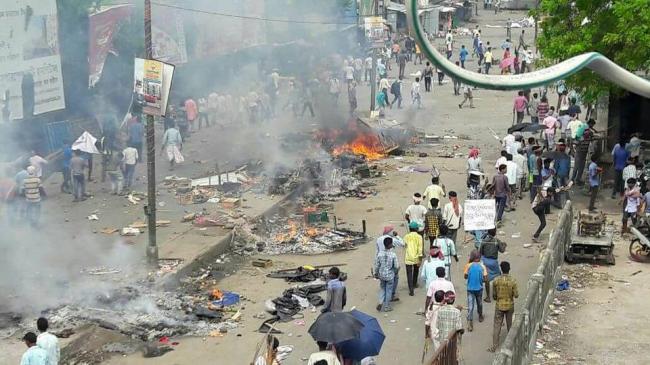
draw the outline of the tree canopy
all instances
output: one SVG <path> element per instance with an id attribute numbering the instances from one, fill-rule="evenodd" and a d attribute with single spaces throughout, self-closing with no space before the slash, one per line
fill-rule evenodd
<path id="1" fill-rule="evenodd" d="M 552 64 L 583 53 L 595 51 L 604 55 L 629 71 L 647 73 L 650 68 L 650 0 L 541 0 L 539 9 L 532 12 L 541 20 L 541 33 L 537 41 L 538 47 L 543 57 L 542 64 Z M 604 80 L 591 71 L 585 70 L 567 79 L 567 85 L 582 93 L 586 101 L 593 101 L 599 96 L 607 92 L 620 95 L 623 91 Z"/>

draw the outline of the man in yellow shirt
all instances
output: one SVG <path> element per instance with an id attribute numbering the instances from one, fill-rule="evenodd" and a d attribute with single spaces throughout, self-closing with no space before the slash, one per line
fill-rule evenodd
<path id="1" fill-rule="evenodd" d="M 442 198 L 446 196 L 444 185 L 439 185 L 439 178 L 440 177 L 436 176 L 432 178 L 432 184 L 428 186 L 425 190 L 423 194 L 423 199 L 426 203 L 428 208 L 431 209 L 433 208 L 430 203 L 431 199 L 435 198 L 440 202 L 442 202 Z"/>
<path id="2" fill-rule="evenodd" d="M 493 61 L 493 56 L 491 47 L 488 47 L 487 51 L 485 52 L 484 57 L 485 73 L 488 74 Z"/>
<path id="3" fill-rule="evenodd" d="M 419 268 L 423 255 L 423 238 L 418 232 L 419 226 L 416 222 L 412 221 L 409 225 L 409 233 L 405 235 L 403 239 L 405 246 L 405 261 L 407 276 L 408 287 L 410 296 L 414 296 L 414 289 L 419 285 L 417 285 L 419 274 Z"/>

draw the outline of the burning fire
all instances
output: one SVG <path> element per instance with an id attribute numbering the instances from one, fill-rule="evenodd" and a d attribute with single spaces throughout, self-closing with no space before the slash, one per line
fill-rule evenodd
<path id="1" fill-rule="evenodd" d="M 355 139 L 348 143 L 334 147 L 331 155 L 338 156 L 344 153 L 350 153 L 363 156 L 369 161 L 382 159 L 385 155 L 384 151 L 385 149 L 380 140 L 376 135 L 368 133 L 369 134 L 359 134 Z"/>
<path id="2" fill-rule="evenodd" d="M 298 234 L 298 230 L 299 228 L 298 224 L 294 221 L 288 221 L 289 228 L 288 232 L 276 234 L 274 238 L 277 242 L 288 242 L 295 238 Z"/>

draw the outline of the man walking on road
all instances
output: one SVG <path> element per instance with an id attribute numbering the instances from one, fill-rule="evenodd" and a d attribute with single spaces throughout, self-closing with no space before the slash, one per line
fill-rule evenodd
<path id="1" fill-rule="evenodd" d="M 392 297 L 395 275 L 399 269 L 399 265 L 396 254 L 393 250 L 393 239 L 387 236 L 384 240 L 384 250 L 378 253 L 375 260 L 374 269 L 374 277 L 380 281 L 380 289 L 379 298 L 380 304 L 377 305 L 376 310 L 386 312 L 392 311 L 390 304 Z"/>
<path id="2" fill-rule="evenodd" d="M 527 100 L 525 96 L 523 91 L 519 91 L 517 97 L 515 97 L 514 102 L 513 109 L 513 113 L 516 113 L 516 124 L 522 123 L 523 121 L 525 112 L 528 106 L 527 104 Z"/>
<path id="3" fill-rule="evenodd" d="M 505 316 L 507 330 L 509 331 L 511 327 L 514 310 L 514 299 L 518 297 L 518 291 L 517 282 L 509 275 L 510 265 L 508 261 L 504 261 L 500 263 L 502 274 L 494 282 L 494 286 L 493 299 L 496 301 L 495 312 L 493 327 L 493 346 L 487 350 L 491 352 L 495 352 L 499 344 L 499 339 L 504 318 Z"/>
<path id="4" fill-rule="evenodd" d="M 496 202 L 497 216 L 496 214 L 497 225 L 501 224 L 502 219 L 508 196 L 510 196 L 511 192 L 509 183 L 506 174 L 507 169 L 507 165 L 501 164 L 498 168 L 498 174 L 494 176 L 492 181 L 492 185 L 494 189 L 494 194 Z"/>
<path id="5" fill-rule="evenodd" d="M 409 296 L 414 296 L 414 289 L 418 287 L 419 268 L 423 255 L 423 238 L 418 232 L 420 225 L 415 221 L 411 221 L 409 224 L 409 233 L 404 236 L 405 250 L 405 262 L 409 292 Z"/>
<path id="6" fill-rule="evenodd" d="M 468 331 L 473 331 L 473 316 L 474 308 L 476 307 L 479 316 L 478 321 L 483 323 L 484 316 L 483 318 L 482 295 L 483 283 L 487 281 L 487 271 L 480 261 L 480 254 L 477 250 L 473 250 L 470 254 L 470 258 L 464 269 L 464 276 L 466 280 L 467 287 L 468 307 L 468 312 L 467 316 L 468 324 Z"/>

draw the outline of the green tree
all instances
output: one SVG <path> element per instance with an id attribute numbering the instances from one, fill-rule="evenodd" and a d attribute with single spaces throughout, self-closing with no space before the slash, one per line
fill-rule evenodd
<path id="1" fill-rule="evenodd" d="M 543 57 L 542 64 L 553 64 L 583 53 L 595 51 L 604 55 L 622 67 L 633 72 L 647 72 L 650 68 L 650 0 L 541 0 L 539 9 L 531 12 L 542 20 L 541 27 L 542 31 L 538 39 L 538 47 Z M 594 101 L 603 93 L 620 94 L 624 91 L 607 82 L 591 71 L 585 70 L 567 79 L 567 85 L 582 93 L 586 101 Z"/>

